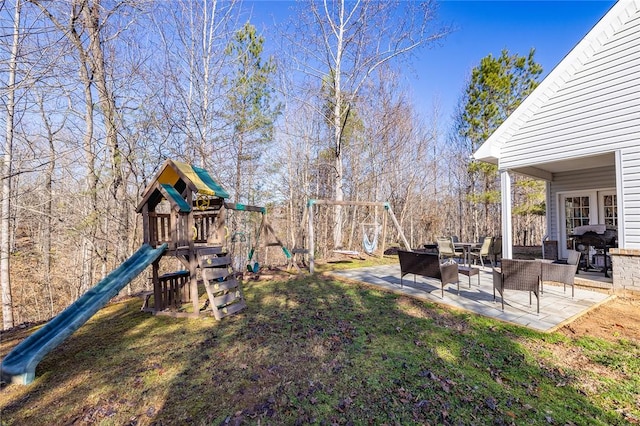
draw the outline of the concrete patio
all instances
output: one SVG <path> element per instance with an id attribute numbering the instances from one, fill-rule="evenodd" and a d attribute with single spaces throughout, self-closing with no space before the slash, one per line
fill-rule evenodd
<path id="1" fill-rule="evenodd" d="M 532 302 L 529 306 L 529 292 L 505 290 L 505 303 L 503 312 L 498 292 L 494 303 L 491 267 L 480 268 L 480 284 L 478 284 L 478 275 L 471 277 L 471 286 L 469 286 L 469 277 L 460 274 L 460 295 L 455 284 L 450 284 L 445 287 L 443 299 L 439 281 L 419 276 L 411 274 L 405 275 L 401 283 L 399 265 L 386 265 L 331 272 L 337 277 L 361 282 L 382 288 L 386 290 L 438 303 L 515 324 L 528 327 L 538 331 L 551 332 L 615 297 L 600 291 L 595 291 L 575 286 L 575 298 L 571 298 L 571 288 L 565 293 L 562 286 L 546 285 L 540 299 L 540 313 L 536 314 L 536 298 L 532 295 Z"/>

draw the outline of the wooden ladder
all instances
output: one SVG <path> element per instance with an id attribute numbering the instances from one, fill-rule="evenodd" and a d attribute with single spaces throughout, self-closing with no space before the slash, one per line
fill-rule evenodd
<path id="1" fill-rule="evenodd" d="M 211 308 L 214 315 L 217 320 L 240 311 L 246 307 L 246 303 L 243 294 L 241 286 L 241 281 L 237 279 L 239 274 L 234 272 L 231 263 L 231 257 L 220 247 L 209 247 L 196 250 L 202 277 L 208 296 Z"/>

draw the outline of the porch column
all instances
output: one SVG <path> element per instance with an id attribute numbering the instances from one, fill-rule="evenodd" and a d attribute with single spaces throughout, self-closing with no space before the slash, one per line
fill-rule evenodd
<path id="1" fill-rule="evenodd" d="M 508 170 L 500 170 L 501 188 L 501 202 L 502 224 L 502 258 L 513 259 L 513 254 L 512 250 L 513 246 L 512 227 L 512 206 L 511 183 L 511 178 Z"/>

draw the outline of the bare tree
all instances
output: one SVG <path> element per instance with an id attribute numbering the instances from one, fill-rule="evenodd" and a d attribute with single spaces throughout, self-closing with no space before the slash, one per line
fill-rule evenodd
<path id="1" fill-rule="evenodd" d="M 20 25 L 22 0 L 15 0 L 14 9 L 13 27 L 7 89 L 6 112 L 6 121 L 4 155 L 2 161 L 2 171 L 0 175 L 2 179 L 2 200 L 0 212 L 0 278 L 2 290 L 2 298 L 3 330 L 14 327 L 13 306 L 10 277 L 10 237 L 11 233 L 10 220 L 10 205 L 12 174 L 12 159 L 14 130 L 15 96 L 17 88 L 16 79 L 18 53 L 20 37 Z"/>
<path id="2" fill-rule="evenodd" d="M 363 86 L 377 68 L 386 63 L 408 57 L 413 51 L 441 38 L 447 33 L 446 29 L 431 31 L 429 25 L 435 16 L 433 3 L 401 2 L 382 2 L 374 0 L 351 1 L 341 0 L 323 0 L 304 4 L 304 12 L 300 14 L 294 36 L 289 39 L 297 47 L 300 58 L 297 64 L 300 70 L 315 83 L 316 87 L 325 87 L 323 105 L 319 108 L 323 112 L 330 131 L 327 137 L 333 157 L 334 187 L 334 199 L 341 202 L 344 198 L 344 152 L 345 138 L 344 131 L 350 112 L 354 109 Z M 342 206 L 336 205 L 333 226 L 334 247 L 342 246 Z"/>
<path id="3" fill-rule="evenodd" d="M 126 203 L 125 160 L 121 146 L 120 131 L 122 126 L 119 108 L 116 104 L 116 86 L 107 66 L 107 51 L 111 49 L 108 44 L 122 29 L 109 27 L 109 20 L 115 21 L 118 15 L 135 4 L 128 1 L 107 2 L 111 9 L 106 9 L 100 0 L 72 0 L 54 4 L 37 0 L 31 0 L 66 38 L 75 49 L 78 73 L 84 96 L 84 148 L 87 170 L 87 192 L 90 198 L 86 214 L 88 231 L 83 244 L 83 289 L 87 290 L 93 281 L 93 256 L 99 249 L 96 239 L 99 228 L 100 209 L 98 196 L 99 192 L 99 173 L 96 168 L 98 151 L 96 135 L 96 115 L 99 111 L 102 118 L 100 131 L 104 131 L 105 144 L 109 153 L 109 161 L 110 169 L 108 186 L 111 197 L 107 202 L 105 212 L 113 212 L 110 216 L 116 232 L 110 232 L 110 224 L 102 231 L 107 235 L 115 235 L 114 250 L 116 263 L 120 263 L 127 257 L 130 205 Z M 105 241 L 101 256 L 103 272 L 106 268 L 108 248 Z M 97 97 L 97 105 L 94 99 L 94 92 Z M 136 6 L 140 6 L 143 2 L 137 2 Z"/>
<path id="4" fill-rule="evenodd" d="M 368 155 L 366 162 L 369 167 L 361 178 L 375 184 L 370 196 L 391 202 L 401 225 L 412 225 L 413 215 L 420 211 L 419 194 L 427 191 L 434 178 L 430 172 L 434 161 L 432 146 L 437 143 L 437 138 L 433 136 L 434 130 L 428 128 L 415 110 L 406 90 L 398 83 L 401 77 L 386 67 L 380 67 L 378 73 L 377 84 L 371 88 L 372 95 L 368 99 L 366 114 L 367 118 L 366 151 Z M 414 241 L 424 238 L 424 234 L 417 235 L 409 234 Z"/>
<path id="5" fill-rule="evenodd" d="M 168 127 L 166 139 L 170 140 L 167 149 L 174 157 L 198 164 L 212 171 L 223 184 L 233 182 L 232 164 L 222 154 L 226 152 L 228 133 L 227 124 L 221 111 L 226 100 L 226 95 L 223 90 L 223 82 L 229 57 L 224 52 L 233 33 L 233 27 L 237 19 L 236 1 L 207 0 L 198 2 L 181 0 L 174 2 L 160 2 L 152 17 L 158 32 L 161 56 L 154 63 L 159 71 L 149 73 L 154 80 L 149 82 L 156 95 L 153 100 L 160 110 L 158 125 Z"/>
<path id="6" fill-rule="evenodd" d="M 84 2 L 75 0 L 67 5 L 70 9 L 67 22 L 63 22 L 55 15 L 56 10 L 48 9 L 53 6 L 48 2 L 43 2 L 39 0 L 30 0 L 36 4 L 55 26 L 60 31 L 65 35 L 75 48 L 77 56 L 78 74 L 82 84 L 84 97 L 84 124 L 83 147 L 87 169 L 86 176 L 86 192 L 89 196 L 89 203 L 85 203 L 86 209 L 85 214 L 88 231 L 84 236 L 82 244 L 82 280 L 81 289 L 87 290 L 93 281 L 93 270 L 94 260 L 93 253 L 96 243 L 97 225 L 96 218 L 99 212 L 98 199 L 98 174 L 96 170 L 96 149 L 94 145 L 94 111 L 95 107 L 93 91 L 94 86 L 90 53 L 85 45 L 81 23 L 81 17 L 82 11 L 85 6 Z M 60 17 L 65 17 L 66 13 L 58 11 Z"/>

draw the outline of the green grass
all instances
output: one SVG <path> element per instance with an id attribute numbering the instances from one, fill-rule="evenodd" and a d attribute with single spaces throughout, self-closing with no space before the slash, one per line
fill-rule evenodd
<path id="1" fill-rule="evenodd" d="M 366 267 L 390 264 L 398 264 L 398 259 L 397 255 L 386 255 L 382 257 L 378 257 L 362 254 L 361 257 L 342 255 L 339 260 L 327 261 L 319 261 L 315 262 L 315 272 L 319 273 L 328 272 L 335 270 L 342 270 Z"/>
<path id="2" fill-rule="evenodd" d="M 101 425 L 194 424 L 432 424 L 605 425 L 628 424 L 640 417 L 640 347 L 629 341 L 613 343 L 591 338 L 570 339 L 560 334 L 544 334 L 390 293 L 318 276 L 282 281 L 244 283 L 248 308 L 241 313 L 218 322 L 209 317 L 195 320 L 152 316 L 139 311 L 140 300 L 135 299 L 107 306 L 38 365 L 35 382 L 29 386 L 8 385 L 0 393 L 0 425 L 97 424 Z M 3 338 L 0 353 L 3 357 L 26 333 Z M 582 363 L 569 363 L 553 354 L 579 354 Z"/>

